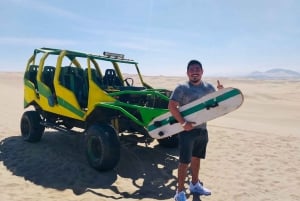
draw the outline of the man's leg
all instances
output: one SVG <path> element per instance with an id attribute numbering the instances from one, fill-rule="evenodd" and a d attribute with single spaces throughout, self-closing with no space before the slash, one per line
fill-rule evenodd
<path id="1" fill-rule="evenodd" d="M 185 190 L 184 185 L 187 174 L 187 170 L 189 165 L 191 161 L 192 154 L 192 150 L 193 146 L 192 145 L 193 141 L 193 137 L 189 132 L 185 131 L 184 131 L 179 134 L 179 156 L 178 175 L 178 187 L 177 191 L 180 192 Z"/>
<path id="2" fill-rule="evenodd" d="M 200 158 L 194 157 L 192 157 L 191 164 L 192 179 L 192 183 L 195 184 L 199 181 L 199 177 L 200 163 Z"/>
<path id="3" fill-rule="evenodd" d="M 208 133 L 206 129 L 198 129 L 197 132 L 199 132 L 198 137 L 194 140 L 192 157 L 191 162 L 192 179 L 192 183 L 195 184 L 199 181 L 200 162 L 200 159 L 205 159 L 206 153 L 206 149 L 208 141 Z"/>
<path id="4" fill-rule="evenodd" d="M 178 187 L 177 191 L 180 192 L 184 190 L 184 186 L 185 180 L 187 173 L 188 164 L 183 163 L 179 163 L 178 170 Z"/>
<path id="5" fill-rule="evenodd" d="M 194 157 L 193 156 L 191 162 L 192 180 L 190 186 L 190 191 L 192 194 L 205 195 L 211 195 L 211 191 L 205 187 L 204 188 L 202 183 L 200 183 L 199 178 L 200 162 L 200 158 Z"/>

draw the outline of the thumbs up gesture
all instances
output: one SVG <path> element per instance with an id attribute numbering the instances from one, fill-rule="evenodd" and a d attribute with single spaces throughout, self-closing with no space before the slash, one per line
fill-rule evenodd
<path id="1" fill-rule="evenodd" d="M 219 80 L 217 80 L 217 86 L 218 90 L 219 90 L 224 88 L 222 84 L 221 84 Z"/>

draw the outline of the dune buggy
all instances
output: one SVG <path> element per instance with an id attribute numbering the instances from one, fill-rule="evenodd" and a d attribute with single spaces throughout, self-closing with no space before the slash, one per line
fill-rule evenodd
<path id="1" fill-rule="evenodd" d="M 147 126 L 153 118 L 166 112 L 171 91 L 164 89 L 156 89 L 145 83 L 138 67 L 138 63 L 133 60 L 125 59 L 124 55 L 106 52 L 102 55 L 98 55 L 66 50 L 49 48 L 40 48 L 34 50 L 33 54 L 27 62 L 26 70 L 24 76 L 24 108 L 27 108 L 22 116 L 20 126 L 23 139 L 29 142 L 36 142 L 40 141 L 45 129 L 50 128 L 69 133 L 78 133 L 84 135 L 84 148 L 89 164 L 94 168 L 98 170 L 108 170 L 114 168 L 117 164 L 120 158 L 120 136 L 123 133 L 135 135 L 141 135 L 144 142 L 150 143 L 154 140 L 148 135 Z M 161 145 L 171 147 L 177 146 L 178 142 L 176 137 L 158 140 Z"/>

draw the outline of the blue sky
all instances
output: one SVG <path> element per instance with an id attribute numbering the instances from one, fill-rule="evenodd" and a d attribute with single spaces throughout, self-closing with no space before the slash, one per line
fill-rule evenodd
<path id="1" fill-rule="evenodd" d="M 202 62 L 206 75 L 229 75 L 246 74 L 255 70 L 263 71 L 273 68 L 284 68 L 300 72 L 300 0 L 153 0 L 92 0 L 78 1 L 56 0 L 0 0 L 0 70 L 5 71 L 23 71 L 26 63 L 35 48 L 44 47 L 60 48 L 92 53 L 100 53 L 107 51 L 122 53 L 128 58 L 138 61 L 143 74 L 150 75 L 185 75 L 187 61 L 191 59 L 197 59 Z"/>

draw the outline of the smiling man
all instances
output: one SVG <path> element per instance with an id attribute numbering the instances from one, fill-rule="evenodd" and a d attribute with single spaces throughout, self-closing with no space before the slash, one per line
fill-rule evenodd
<path id="1" fill-rule="evenodd" d="M 179 155 L 178 178 L 178 184 L 177 191 L 175 197 L 174 197 L 176 201 L 183 201 L 187 200 L 185 194 L 184 187 L 184 183 L 186 176 L 187 170 L 190 163 L 191 165 L 192 180 L 190 184 L 190 191 L 192 194 L 205 195 L 211 195 L 211 191 L 204 187 L 203 186 L 199 179 L 200 159 L 205 159 L 207 143 L 208 143 L 208 133 L 206 127 L 206 123 L 200 125 L 195 127 L 193 122 L 189 122 L 185 120 L 182 116 L 179 111 L 179 107 L 185 105 L 210 93 L 215 92 L 215 88 L 210 84 L 202 80 L 203 70 L 202 65 L 199 61 L 195 60 L 191 60 L 187 66 L 187 71 L 188 81 L 176 87 L 171 96 L 170 99 L 168 108 L 176 120 L 181 124 L 184 129 L 179 135 Z M 218 84 L 217 88 L 219 89 L 223 88 L 223 87 L 218 80 Z"/>

